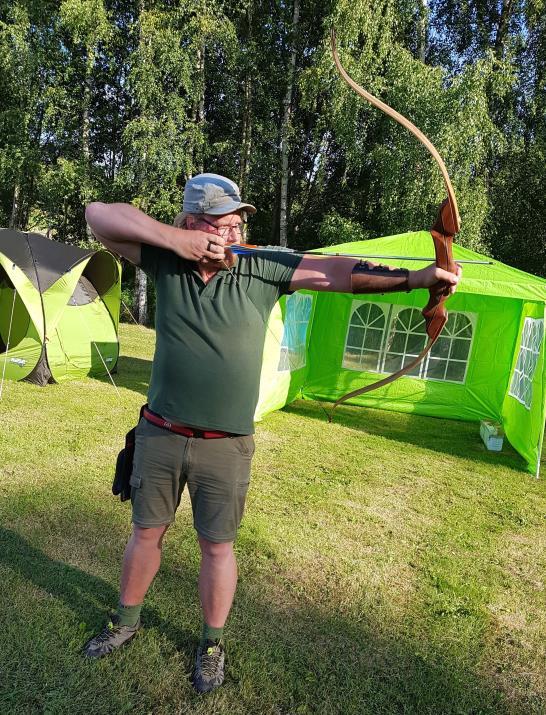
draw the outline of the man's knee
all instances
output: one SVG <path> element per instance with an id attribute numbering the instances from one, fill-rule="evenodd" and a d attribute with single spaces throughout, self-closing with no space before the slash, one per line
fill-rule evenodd
<path id="1" fill-rule="evenodd" d="M 233 542 L 218 543 L 212 542 L 200 536 L 199 537 L 199 543 L 202 555 L 202 556 L 210 558 L 225 558 L 231 556 L 233 553 Z"/>
<path id="2" fill-rule="evenodd" d="M 140 545 L 156 545 L 157 547 L 161 547 L 163 538 L 169 525 L 149 528 L 140 527 L 133 523 L 133 537 L 134 542 Z"/>

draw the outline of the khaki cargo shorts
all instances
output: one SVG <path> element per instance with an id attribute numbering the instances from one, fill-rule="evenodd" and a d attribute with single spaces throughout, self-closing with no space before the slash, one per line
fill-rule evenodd
<path id="1" fill-rule="evenodd" d="M 217 439 L 189 438 L 169 431 L 154 425 L 142 418 L 136 430 L 135 450 L 132 475 L 130 481 L 134 524 L 144 528 L 156 527 L 173 523 L 184 488 L 187 484 L 192 507 L 194 527 L 200 536 L 212 542 L 220 543 L 234 540 L 243 515 L 246 496 L 249 484 L 251 462 L 255 447 L 252 435 L 229 437 Z"/>

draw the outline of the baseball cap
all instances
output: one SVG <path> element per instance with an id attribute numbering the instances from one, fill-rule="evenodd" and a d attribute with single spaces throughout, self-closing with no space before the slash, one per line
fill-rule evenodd
<path id="1" fill-rule="evenodd" d="M 190 178 L 186 183 L 184 190 L 183 213 L 198 214 L 223 215 L 242 209 L 252 214 L 256 212 L 256 208 L 250 204 L 242 202 L 237 184 L 225 177 L 212 173 L 203 173 Z"/>

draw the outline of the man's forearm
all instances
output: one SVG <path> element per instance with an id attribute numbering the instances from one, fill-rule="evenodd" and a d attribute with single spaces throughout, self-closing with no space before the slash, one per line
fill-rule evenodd
<path id="1" fill-rule="evenodd" d="M 410 291 L 409 282 L 410 271 L 406 269 L 402 269 L 388 266 L 377 265 L 364 261 L 362 261 L 354 267 L 351 274 L 351 286 L 352 292 L 356 294 L 363 293 L 369 293 L 367 294 L 406 291 Z"/>
<path id="2" fill-rule="evenodd" d="M 93 202 L 86 207 L 86 220 L 94 234 L 102 240 L 113 245 L 117 243 L 145 243 L 166 249 L 175 250 L 175 246 L 181 243 L 182 230 L 157 221 L 130 204 L 119 203 L 107 204 L 99 202 Z"/>
<path id="3" fill-rule="evenodd" d="M 460 266 L 456 268 L 458 274 L 452 274 L 438 268 L 433 264 L 417 271 L 413 271 L 387 266 L 382 267 L 369 261 L 355 263 L 354 259 L 347 257 L 322 257 L 305 254 L 293 275 L 290 285 L 290 291 L 305 289 L 310 290 L 361 293 L 382 293 L 412 290 L 418 288 L 427 288 L 441 281 L 452 294 L 460 278 Z"/>

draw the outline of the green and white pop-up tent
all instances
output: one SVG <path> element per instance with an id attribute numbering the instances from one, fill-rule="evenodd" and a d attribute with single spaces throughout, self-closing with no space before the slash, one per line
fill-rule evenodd
<path id="1" fill-rule="evenodd" d="M 121 267 L 113 255 L 106 251 L 87 250 L 50 240 L 39 234 L 0 229 L 0 378 L 15 380 L 25 380 L 42 385 L 90 375 L 97 376 L 104 375 L 115 368 L 119 354 L 118 329 L 121 289 Z"/>
<path id="2" fill-rule="evenodd" d="M 546 299 L 546 281 L 495 261 L 490 265 L 464 265 L 462 280 L 457 292 L 446 303 L 449 319 L 444 331 L 425 360 L 408 376 L 353 400 L 352 404 L 439 417 L 475 421 L 490 419 L 502 424 L 507 438 L 526 461 L 529 472 L 538 473 L 546 413 L 546 379 L 544 327 Z M 428 292 L 420 290 L 409 293 L 354 296 L 350 294 L 314 293 L 297 293 L 286 299 L 272 316 L 272 332 L 267 337 L 258 417 L 299 397 L 333 402 L 346 393 L 373 382 L 407 364 L 427 344 L 421 310 L 427 301 Z M 414 232 L 395 236 L 339 245 L 329 251 L 362 255 L 431 256 L 432 244 L 429 232 Z M 488 260 L 484 256 L 454 245 L 455 259 Z M 415 269 L 426 264 L 400 260 L 385 260 L 381 262 Z"/>

